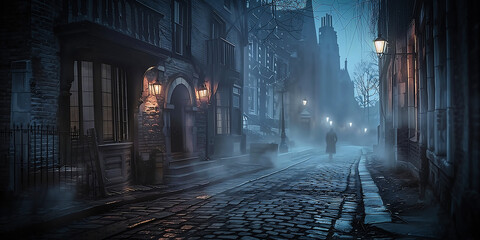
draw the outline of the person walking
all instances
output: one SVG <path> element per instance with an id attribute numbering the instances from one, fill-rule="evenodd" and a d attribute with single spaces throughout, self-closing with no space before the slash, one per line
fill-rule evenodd
<path id="1" fill-rule="evenodd" d="M 328 133 L 327 132 L 326 139 L 326 153 L 330 154 L 329 155 L 329 159 L 332 159 L 334 154 L 336 153 L 336 148 L 337 136 L 332 127 Z"/>

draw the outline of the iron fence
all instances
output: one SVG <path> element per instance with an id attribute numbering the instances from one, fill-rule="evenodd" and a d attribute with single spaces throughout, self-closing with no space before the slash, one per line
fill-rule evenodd
<path id="1" fill-rule="evenodd" d="M 44 188 L 57 188 L 67 191 L 73 191 L 78 195 L 95 197 L 99 192 L 98 176 L 95 161 L 98 161 L 94 145 L 96 144 L 95 137 L 90 133 L 85 135 L 80 133 L 77 129 L 72 129 L 68 131 L 60 131 L 57 127 L 38 125 L 23 126 L 16 125 L 12 127 L 4 127 L 0 129 L 0 164 L 3 190 L 10 191 L 17 193 L 32 190 L 36 190 Z"/>

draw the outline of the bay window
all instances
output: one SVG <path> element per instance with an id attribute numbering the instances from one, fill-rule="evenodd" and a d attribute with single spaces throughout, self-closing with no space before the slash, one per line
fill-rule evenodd
<path id="1" fill-rule="evenodd" d="M 88 61 L 74 61 L 74 76 L 70 91 L 70 127 L 81 134 L 86 135 L 88 129 L 93 128 L 99 128 L 97 132 L 100 141 L 107 142 L 118 142 L 128 140 L 128 114 L 127 99 L 126 74 L 124 70 L 118 67 L 106 64 L 98 64 Z M 96 96 L 100 97 L 100 101 L 96 101 Z M 95 72 L 100 72 L 97 79 Z"/>

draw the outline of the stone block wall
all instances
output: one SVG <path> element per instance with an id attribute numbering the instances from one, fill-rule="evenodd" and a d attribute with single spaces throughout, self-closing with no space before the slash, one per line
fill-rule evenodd
<path id="1" fill-rule="evenodd" d="M 57 5 L 57 1 L 39 1 L 35 0 L 31 2 L 31 45 L 32 49 L 31 52 L 33 76 L 32 83 L 32 122 L 45 125 L 57 125 L 58 97 L 60 88 L 60 59 L 58 54 L 60 50 L 58 40 L 54 33 L 55 20 L 57 19 L 61 7 Z"/>

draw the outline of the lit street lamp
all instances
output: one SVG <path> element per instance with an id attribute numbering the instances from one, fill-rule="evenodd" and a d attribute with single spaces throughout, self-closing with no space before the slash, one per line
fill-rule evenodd
<path id="1" fill-rule="evenodd" d="M 352 127 L 352 122 L 351 123 L 350 121 L 349 126 Z"/>
<path id="2" fill-rule="evenodd" d="M 331 127 L 333 125 L 333 121 L 331 121 L 329 123 Z"/>
<path id="3" fill-rule="evenodd" d="M 386 40 L 380 36 L 378 38 L 374 40 L 375 49 L 378 56 L 381 57 L 384 53 L 387 42 L 387 40 Z"/>
<path id="4" fill-rule="evenodd" d="M 209 120 L 208 122 L 209 115 L 208 111 L 209 109 L 210 99 L 210 95 L 207 87 L 205 82 L 202 86 L 197 89 L 197 95 L 199 99 L 203 106 L 203 108 L 205 112 L 207 121 L 206 122 L 206 136 L 205 153 L 205 157 L 207 161 L 209 158 L 209 148 L 208 150 L 209 142 L 209 137 L 208 139 L 209 134 L 208 130 Z"/>
<path id="5" fill-rule="evenodd" d="M 307 101 L 308 100 L 304 99 L 302 101 L 303 106 L 306 106 L 307 105 Z"/>
<path id="6" fill-rule="evenodd" d="M 329 122 L 329 117 L 326 117 L 326 121 Z"/>
<path id="7" fill-rule="evenodd" d="M 368 132 L 367 131 L 367 128 L 364 128 L 364 133 Z"/>

